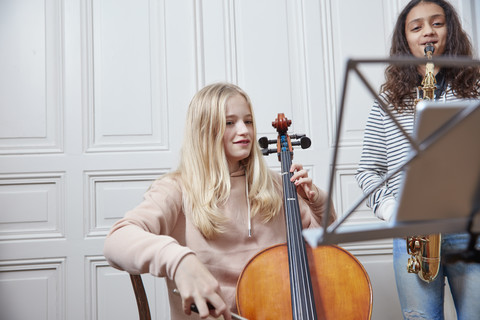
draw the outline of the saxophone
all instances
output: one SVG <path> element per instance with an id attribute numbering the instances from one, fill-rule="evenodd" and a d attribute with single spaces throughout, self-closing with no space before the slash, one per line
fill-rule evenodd
<path id="1" fill-rule="evenodd" d="M 419 278 L 426 282 L 431 282 L 437 277 L 440 266 L 441 240 L 441 234 L 430 234 L 432 235 L 420 236 L 409 236 L 406 240 L 408 254 L 412 257 L 408 258 L 407 271 L 410 273 L 414 273 L 418 274 Z M 415 106 L 422 100 L 434 100 L 434 93 L 436 86 L 436 81 L 434 73 L 434 66 L 433 62 L 429 61 L 426 63 L 426 70 L 424 78 L 422 82 L 422 86 L 417 88 L 417 99 L 415 99 Z M 425 55 L 430 61 L 434 51 L 434 47 L 432 43 L 428 43 L 425 48 Z M 420 90 L 423 91 L 423 97 L 420 99 Z"/>

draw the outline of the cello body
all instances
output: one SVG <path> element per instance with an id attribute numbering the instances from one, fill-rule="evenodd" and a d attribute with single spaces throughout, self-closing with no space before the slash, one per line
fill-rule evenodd
<path id="1" fill-rule="evenodd" d="M 337 246 L 320 246 L 315 248 L 307 247 L 307 253 L 314 297 L 318 319 L 370 319 L 372 311 L 372 289 L 368 274 L 360 263 L 351 253 Z M 257 253 L 246 265 L 238 280 L 236 301 L 239 314 L 247 319 L 256 320 L 270 319 L 289 320 L 293 318 L 292 313 L 290 292 L 288 254 L 286 244 L 278 244 Z"/>
<path id="2" fill-rule="evenodd" d="M 272 124 L 279 133 L 277 140 L 260 139 L 259 143 L 266 155 L 276 152 L 281 163 L 281 170 L 286 229 L 287 229 L 287 243 L 273 246 L 257 253 L 247 264 L 240 275 L 237 284 L 236 301 L 239 315 L 252 320 L 275 319 L 295 320 L 338 319 L 370 319 L 372 311 L 372 289 L 368 275 L 363 267 L 355 257 L 347 251 L 337 246 L 320 246 L 312 249 L 304 240 L 302 234 L 302 225 L 296 188 L 290 180 L 294 145 L 301 145 L 303 149 L 310 147 L 310 140 L 303 135 L 290 136 L 285 133 L 291 122 L 281 113 Z M 277 149 L 272 151 L 267 146 L 271 143 L 277 143 Z M 300 140 L 300 142 L 292 142 L 291 138 Z"/>

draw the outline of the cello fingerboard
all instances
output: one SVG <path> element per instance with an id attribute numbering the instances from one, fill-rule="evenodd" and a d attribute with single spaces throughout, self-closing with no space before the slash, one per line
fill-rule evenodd
<path id="1" fill-rule="evenodd" d="M 305 244 L 302 234 L 302 226 L 297 193 L 295 185 L 290 180 L 293 174 L 289 171 L 292 164 L 291 159 L 291 152 L 286 148 L 282 149 L 281 156 L 282 177 L 284 197 L 284 205 L 287 233 L 287 240 L 288 256 L 290 272 L 291 297 L 292 305 L 292 316 L 294 320 L 317 319 L 315 304 L 313 293 Z"/>

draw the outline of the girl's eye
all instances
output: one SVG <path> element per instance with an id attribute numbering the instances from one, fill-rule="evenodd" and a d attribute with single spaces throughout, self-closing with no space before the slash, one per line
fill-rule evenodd
<path id="1" fill-rule="evenodd" d="M 227 120 L 226 123 L 226 125 L 232 125 L 233 123 L 233 121 Z"/>
<path id="2" fill-rule="evenodd" d="M 253 121 L 251 120 L 247 120 L 246 119 L 245 124 L 253 124 Z"/>

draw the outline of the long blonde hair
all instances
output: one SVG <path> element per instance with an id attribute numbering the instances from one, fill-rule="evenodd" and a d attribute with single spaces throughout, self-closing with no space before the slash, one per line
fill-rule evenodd
<path id="1" fill-rule="evenodd" d="M 240 163 L 244 166 L 249 190 L 248 195 L 251 207 L 251 217 L 261 213 L 264 223 L 275 216 L 282 206 L 280 182 L 269 169 L 261 153 L 256 137 L 256 125 L 250 98 L 242 89 L 235 85 L 227 83 L 215 83 L 203 88 L 193 97 L 188 110 L 179 167 L 174 174 L 180 177 L 184 189 L 183 201 L 184 211 L 206 238 L 212 238 L 219 233 L 224 232 L 223 225 L 227 218 L 218 209 L 228 200 L 230 193 L 230 175 L 224 149 L 223 138 L 226 125 L 226 105 L 229 98 L 239 94 L 246 99 L 251 112 L 254 130 L 251 154 Z"/>

